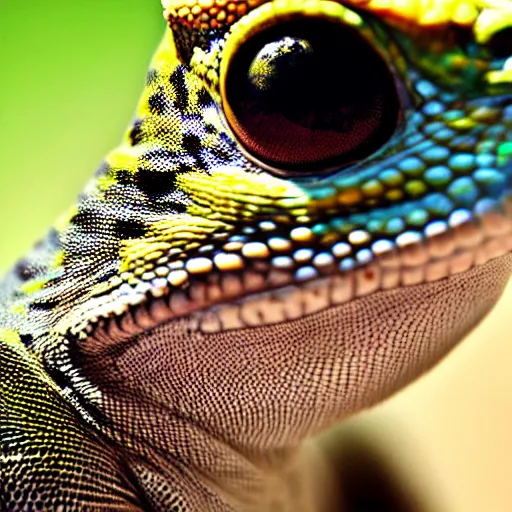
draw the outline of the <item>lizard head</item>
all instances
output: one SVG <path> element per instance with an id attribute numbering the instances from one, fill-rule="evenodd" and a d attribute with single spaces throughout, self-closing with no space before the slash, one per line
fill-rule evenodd
<path id="1" fill-rule="evenodd" d="M 94 389 L 90 375 L 139 387 L 142 376 L 164 390 L 173 382 L 173 399 L 190 418 L 214 431 L 229 431 L 231 444 L 283 444 L 314 432 L 338 418 L 384 398 L 439 360 L 488 311 L 500 294 L 510 273 L 512 238 L 512 100 L 511 41 L 512 11 L 506 2 L 448 0 L 431 3 L 380 1 L 279 0 L 168 2 L 163 6 L 170 27 L 153 61 L 136 117 L 121 146 L 108 156 L 60 234 L 60 272 L 34 293 L 31 314 L 39 314 L 52 303 L 53 331 L 67 336 L 69 352 L 51 355 L 53 367 L 64 368 L 78 347 L 86 378 L 70 377 L 82 394 Z M 267 421 L 273 410 L 280 421 Z"/>

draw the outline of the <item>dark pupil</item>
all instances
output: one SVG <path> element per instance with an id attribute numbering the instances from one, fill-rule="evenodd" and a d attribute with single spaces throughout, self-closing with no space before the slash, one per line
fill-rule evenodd
<path id="1" fill-rule="evenodd" d="M 232 112 L 228 117 L 231 127 L 247 150 L 257 158 L 274 167 L 313 170 L 321 166 L 343 165 L 365 157 L 379 148 L 392 134 L 397 124 L 399 105 L 394 79 L 382 57 L 354 30 L 349 27 L 320 19 L 309 19 L 279 25 L 252 38 L 241 47 L 229 67 L 225 90 L 225 98 Z"/>

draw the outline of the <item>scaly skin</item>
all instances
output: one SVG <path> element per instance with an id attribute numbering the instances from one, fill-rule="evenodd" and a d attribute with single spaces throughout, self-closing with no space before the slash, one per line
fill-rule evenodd
<path id="1" fill-rule="evenodd" d="M 135 120 L 120 147 L 108 156 L 72 210 L 2 282 L 0 322 L 0 506 L 6 510 L 308 511 L 332 508 L 327 465 L 302 443 L 349 415 L 379 402 L 435 364 L 486 314 L 500 296 L 512 269 L 512 74 L 506 61 L 511 49 L 500 31 L 512 27 L 512 10 L 506 1 L 461 0 L 394 2 L 301 0 L 168 2 L 163 6 L 170 28 L 153 60 Z M 264 96 L 321 51 L 327 55 L 314 78 L 296 81 L 272 108 L 279 110 L 299 90 L 303 95 L 286 115 L 313 129 L 300 129 L 263 114 L 240 91 L 247 76 Z M 246 71 L 242 64 L 253 41 L 285 25 L 278 45 L 269 45 Z M 304 93 L 302 81 L 313 88 L 315 99 Z"/>

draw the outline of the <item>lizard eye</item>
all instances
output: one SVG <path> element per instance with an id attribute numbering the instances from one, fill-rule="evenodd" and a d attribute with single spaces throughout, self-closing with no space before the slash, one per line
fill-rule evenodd
<path id="1" fill-rule="evenodd" d="M 314 17 L 286 21 L 255 34 L 242 43 L 230 60 L 221 84 L 224 111 L 229 125 L 247 152 L 257 160 L 277 170 L 311 171 L 347 165 L 363 158 L 378 150 L 393 134 L 398 122 L 400 103 L 393 75 L 380 53 L 353 28 L 340 22 Z"/>

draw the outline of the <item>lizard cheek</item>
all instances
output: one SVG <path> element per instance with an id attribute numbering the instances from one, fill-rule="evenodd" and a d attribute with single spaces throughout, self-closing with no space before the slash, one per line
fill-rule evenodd
<path id="1" fill-rule="evenodd" d="M 244 42 L 232 58 L 226 72 L 223 94 L 224 111 L 231 128 L 249 154 L 257 160 L 277 170 L 316 171 L 347 165 L 364 158 L 376 151 L 391 137 L 397 126 L 400 110 L 400 102 L 393 74 L 379 52 L 353 28 L 341 23 L 319 18 L 307 18 L 281 23 L 255 35 Z"/>

